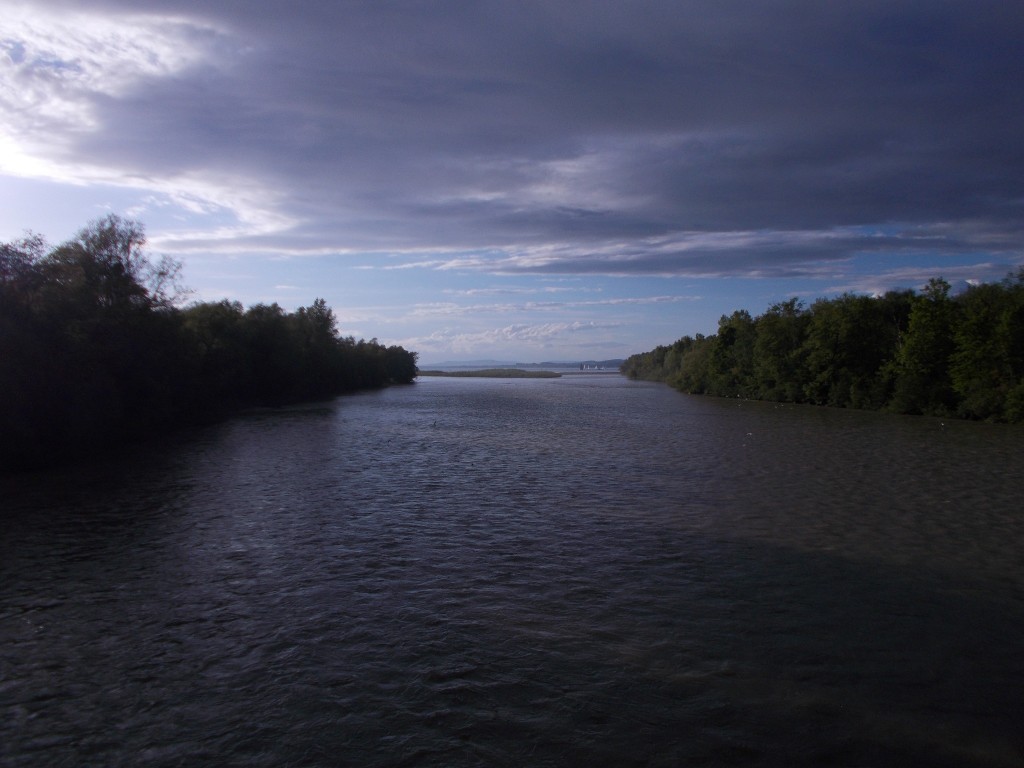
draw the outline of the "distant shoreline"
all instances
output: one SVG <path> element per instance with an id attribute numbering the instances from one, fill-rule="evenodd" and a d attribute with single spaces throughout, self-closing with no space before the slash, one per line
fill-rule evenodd
<path id="1" fill-rule="evenodd" d="M 432 370 L 418 370 L 418 376 L 425 377 L 464 377 L 487 378 L 558 378 L 563 375 L 557 372 L 541 370 L 524 370 L 512 368 L 491 368 L 493 369 L 452 371 Z"/>

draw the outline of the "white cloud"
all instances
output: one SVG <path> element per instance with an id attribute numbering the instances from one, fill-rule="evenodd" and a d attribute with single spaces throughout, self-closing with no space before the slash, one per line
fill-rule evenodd
<path id="1" fill-rule="evenodd" d="M 701 296 L 677 295 L 661 295 L 646 297 L 623 297 L 593 300 L 567 301 L 532 301 L 519 303 L 459 304 L 455 302 L 437 302 L 416 304 L 409 314 L 414 317 L 447 316 L 468 316 L 486 314 L 522 314 L 531 315 L 541 312 L 560 312 L 560 311 L 636 305 L 640 306 L 658 304 L 699 301 Z"/>
<path id="2" fill-rule="evenodd" d="M 601 289 L 572 286 L 541 286 L 537 287 L 501 287 L 458 289 L 444 289 L 443 293 L 451 295 L 472 297 L 477 296 L 502 295 L 533 295 L 539 293 L 547 293 L 551 294 L 562 293 L 587 293 L 600 292 Z"/>
<path id="3" fill-rule="evenodd" d="M 412 347 L 427 353 L 443 353 L 459 355 L 472 354 L 481 350 L 498 348 L 520 353 L 550 349 L 565 343 L 578 344 L 576 337 L 619 327 L 618 323 L 602 323 L 591 321 L 575 321 L 571 322 L 531 324 L 515 324 L 473 332 L 461 332 L 448 329 L 437 331 L 425 337 L 407 340 Z"/>
<path id="4" fill-rule="evenodd" d="M 240 46 L 229 46 L 229 33 L 207 22 L 173 15 L 92 13 L 84 11 L 47 10 L 36 4 L 15 4 L 0 14 L 0 174 L 47 180 L 76 185 L 102 184 L 148 191 L 128 215 L 141 216 L 151 209 L 173 206 L 188 216 L 219 220 L 211 230 L 208 219 L 201 231 L 151 238 L 151 243 L 177 253 L 187 252 L 190 241 L 202 240 L 205 246 L 285 230 L 296 222 L 277 210 L 275 195 L 250 178 L 237 174 L 181 170 L 158 176 L 126 164 L 94 163 L 73 148 L 84 136 L 104 132 L 104 106 L 145 88 L 148 84 L 184 76 L 204 66 L 217 66 L 224 51 L 241 52 Z"/>
<path id="5" fill-rule="evenodd" d="M 928 265 L 910 266 L 886 270 L 870 275 L 848 276 L 848 280 L 842 284 L 830 286 L 823 291 L 828 294 L 847 292 L 864 293 L 878 296 L 896 288 L 910 288 L 918 290 L 924 287 L 932 278 L 941 277 L 954 284 L 972 285 L 982 283 L 997 282 L 1013 272 L 1016 265 L 1004 262 L 979 262 L 981 263 L 950 265 Z"/>
<path id="6" fill-rule="evenodd" d="M 9 6 L 0 17 L 0 102 L 0 133 L 31 157 L 45 147 L 37 133 L 44 130 L 47 142 L 59 134 L 94 130 L 100 125 L 97 102 L 100 97 L 118 98 L 148 80 L 173 77 L 212 58 L 211 44 L 221 33 L 210 25 L 177 17 L 142 15 L 112 16 L 62 10 L 49 12 L 35 4 Z M 18 158 L 5 157 L 4 170 L 18 169 Z"/>

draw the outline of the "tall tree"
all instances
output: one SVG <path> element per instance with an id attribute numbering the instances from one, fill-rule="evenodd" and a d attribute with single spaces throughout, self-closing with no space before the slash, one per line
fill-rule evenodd
<path id="1" fill-rule="evenodd" d="M 754 397 L 755 391 L 753 363 L 756 338 L 756 326 L 748 310 L 738 310 L 729 316 L 722 316 L 719 322 L 718 331 L 710 356 L 709 377 L 709 391 L 714 394 L 725 396 Z"/>
<path id="2" fill-rule="evenodd" d="M 950 284 L 942 278 L 933 278 L 913 301 L 906 336 L 897 356 L 897 379 L 891 407 L 900 412 L 948 415 L 955 409 L 955 397 L 949 369 L 951 357 L 955 348 L 953 338 L 956 308 L 949 295 Z"/>
<path id="3" fill-rule="evenodd" d="M 1009 278 L 1000 284 L 984 284 L 972 287 L 958 298 L 959 318 L 955 333 L 955 350 L 951 359 L 952 385 L 961 399 L 958 408 L 961 415 L 971 418 L 1001 420 L 1006 419 L 1009 400 L 1024 383 L 1024 269 L 1014 278 Z"/>
<path id="4" fill-rule="evenodd" d="M 912 294 L 908 292 L 891 292 L 879 298 L 850 294 L 844 294 L 832 300 L 819 300 L 812 306 L 806 346 L 808 373 L 806 391 L 809 402 L 842 407 L 880 408 L 887 402 L 891 393 L 883 368 L 895 358 L 908 316 Z"/>
<path id="5" fill-rule="evenodd" d="M 810 318 L 800 301 L 796 297 L 773 305 L 756 320 L 756 336 L 753 355 L 754 376 L 757 383 L 758 397 L 765 399 L 789 402 L 799 402 L 804 399 L 805 361 L 804 343 Z"/>

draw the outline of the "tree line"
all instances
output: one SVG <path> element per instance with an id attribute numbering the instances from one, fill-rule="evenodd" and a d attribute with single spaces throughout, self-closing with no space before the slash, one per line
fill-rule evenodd
<path id="1" fill-rule="evenodd" d="M 412 382 L 417 374 L 416 354 L 397 346 L 339 336 L 335 314 L 322 298 L 292 313 L 273 303 L 245 307 L 237 301 L 201 302 L 181 307 L 180 264 L 166 258 L 153 260 L 144 252 L 145 237 L 141 224 L 112 215 L 87 225 L 72 240 L 51 248 L 36 234 L 0 246 L 0 469 L 46 465 L 182 424 L 212 420 L 241 407 L 273 405 L 328 397 L 360 389 Z"/>
<path id="2" fill-rule="evenodd" d="M 922 291 L 901 290 L 874 297 L 846 293 L 834 299 L 819 299 L 808 307 L 795 298 L 774 305 L 757 318 L 744 309 L 720 318 L 717 335 L 684 336 L 673 344 L 629 357 L 620 369 L 631 378 L 664 381 L 684 392 L 724 396 L 1005 422 L 1024 422 L 1024 268 L 1000 282 L 975 285 L 954 296 L 943 278 L 932 279 Z"/>

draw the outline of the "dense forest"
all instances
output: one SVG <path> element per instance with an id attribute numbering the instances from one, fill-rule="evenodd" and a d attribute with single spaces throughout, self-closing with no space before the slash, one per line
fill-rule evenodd
<path id="1" fill-rule="evenodd" d="M 88 225 L 71 240 L 52 248 L 34 234 L 0 246 L 0 469 L 40 466 L 150 435 L 174 426 L 213 419 L 242 407 L 272 405 L 328 397 L 350 391 L 412 381 L 417 373 L 416 354 L 399 347 L 339 336 L 334 313 L 321 298 L 291 313 L 276 304 L 244 306 L 231 300 L 182 306 L 184 293 L 177 283 L 181 265 L 165 258 L 154 261 L 144 251 L 145 236 L 140 224 L 112 215 Z"/>
<path id="2" fill-rule="evenodd" d="M 1024 422 L 1024 270 L 1000 282 L 976 285 L 954 296 L 947 281 L 936 277 L 920 292 L 895 290 L 879 297 L 845 294 L 833 299 L 818 299 L 808 308 L 795 298 L 775 305 L 756 318 L 744 309 L 720 319 L 717 335 L 684 336 L 673 344 L 629 357 L 620 370 L 631 378 L 664 381 L 685 392 L 779 401 L 1006 422 Z"/>

